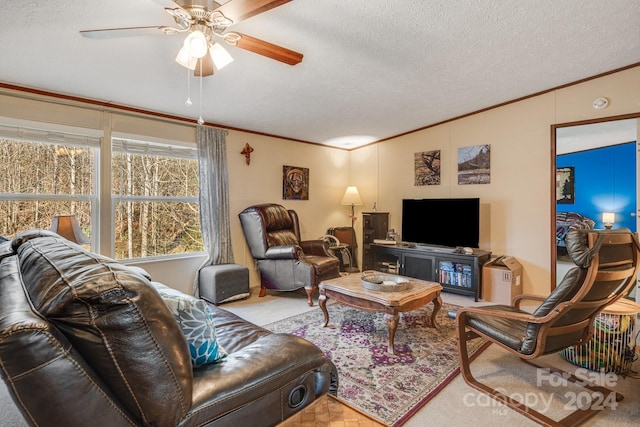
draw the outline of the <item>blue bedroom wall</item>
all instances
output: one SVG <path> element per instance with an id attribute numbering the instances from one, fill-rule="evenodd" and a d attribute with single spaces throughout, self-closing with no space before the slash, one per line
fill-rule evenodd
<path id="1" fill-rule="evenodd" d="M 576 212 L 588 217 L 595 221 L 595 228 L 605 228 L 601 218 L 603 212 L 615 212 L 615 221 L 613 228 L 626 227 L 636 232 L 636 217 L 631 215 L 636 213 L 636 142 L 632 142 L 623 144 L 585 151 L 557 156 L 557 167 L 574 167 L 575 179 L 575 204 L 556 204 L 557 212 Z"/>

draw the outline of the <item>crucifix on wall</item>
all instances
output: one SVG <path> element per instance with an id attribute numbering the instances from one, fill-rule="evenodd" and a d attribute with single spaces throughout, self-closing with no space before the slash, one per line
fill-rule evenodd
<path id="1" fill-rule="evenodd" d="M 251 154 L 254 150 L 247 142 L 241 152 L 245 157 L 246 161 L 246 164 L 249 165 L 250 163 L 251 158 Z"/>

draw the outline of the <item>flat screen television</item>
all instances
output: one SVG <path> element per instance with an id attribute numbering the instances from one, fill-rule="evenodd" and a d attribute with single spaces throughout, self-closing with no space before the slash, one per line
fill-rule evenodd
<path id="1" fill-rule="evenodd" d="M 460 246 L 478 248 L 479 242 L 479 198 L 447 198 L 443 199 L 403 199 L 402 210 L 402 232 L 401 237 L 403 241 L 417 244 L 452 247 Z"/>

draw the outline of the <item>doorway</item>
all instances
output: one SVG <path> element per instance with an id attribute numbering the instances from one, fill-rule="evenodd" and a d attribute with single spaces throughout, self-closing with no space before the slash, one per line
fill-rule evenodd
<path id="1" fill-rule="evenodd" d="M 556 184 L 553 190 L 552 211 L 553 236 L 552 259 L 552 279 L 558 282 L 572 264 L 566 262 L 559 256 L 555 240 L 558 229 L 555 225 L 557 212 L 576 212 L 594 221 L 594 228 L 604 228 L 610 224 L 614 228 L 626 227 L 634 231 L 639 230 L 637 201 L 640 200 L 640 157 L 637 147 L 640 114 L 635 114 L 593 121 L 553 126 L 552 137 L 552 169 L 553 179 Z M 571 183 L 575 187 L 568 190 L 558 186 L 557 178 L 561 173 L 570 174 L 575 181 Z M 602 218 L 604 213 L 613 214 L 613 222 L 609 217 Z M 567 194 L 560 194 L 561 189 Z"/>

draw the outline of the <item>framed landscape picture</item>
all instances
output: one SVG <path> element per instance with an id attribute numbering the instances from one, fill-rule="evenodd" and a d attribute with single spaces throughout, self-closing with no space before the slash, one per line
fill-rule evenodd
<path id="1" fill-rule="evenodd" d="M 490 184 L 490 158 L 491 146 L 488 144 L 458 148 L 458 185 L 473 184 Z"/>

